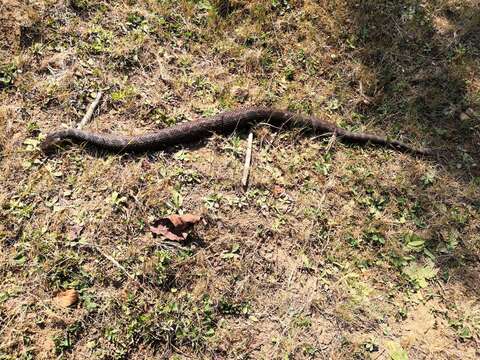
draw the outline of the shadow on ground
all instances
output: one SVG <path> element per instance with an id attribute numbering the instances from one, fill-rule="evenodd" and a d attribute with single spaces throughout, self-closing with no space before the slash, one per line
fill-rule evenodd
<path id="1" fill-rule="evenodd" d="M 445 149 L 442 164 L 468 178 L 479 175 L 480 149 L 479 145 L 480 101 L 478 93 L 475 89 L 475 71 L 480 53 L 480 8 L 472 2 L 467 1 L 453 5 L 424 4 L 419 1 L 402 1 L 369 0 L 347 4 L 347 11 L 351 24 L 347 42 L 365 70 L 358 82 L 368 101 L 359 105 L 358 112 L 377 122 L 386 122 L 398 130 L 417 130 L 432 146 Z"/>
<path id="2" fill-rule="evenodd" d="M 356 111 L 368 118 L 401 131 L 415 131 L 435 147 L 445 150 L 441 160 L 442 168 L 465 180 L 465 186 L 469 186 L 473 178 L 480 175 L 480 98 L 478 90 L 478 58 L 480 54 L 480 6 L 471 1 L 457 2 L 453 5 L 439 4 L 426 5 L 419 1 L 404 1 L 368 0 L 347 4 L 347 18 L 351 21 L 348 42 L 351 46 L 354 57 L 358 58 L 364 70 L 363 78 L 359 79 L 360 87 L 368 101 L 361 104 Z M 445 279 L 454 274 L 452 280 L 461 282 L 465 289 L 478 296 L 478 287 L 472 277 L 480 259 L 475 234 L 466 234 L 469 243 L 461 242 L 457 249 L 448 255 L 438 257 L 437 262 Z M 464 199 L 463 203 L 472 209 L 473 215 L 478 214 L 480 199 Z M 435 205 L 426 203 L 426 213 L 435 218 Z M 465 224 L 452 223 L 448 224 L 449 231 Z M 419 199 L 426 198 L 420 186 L 417 191 Z M 462 232 L 475 230 L 475 224 L 468 230 L 456 229 Z"/>

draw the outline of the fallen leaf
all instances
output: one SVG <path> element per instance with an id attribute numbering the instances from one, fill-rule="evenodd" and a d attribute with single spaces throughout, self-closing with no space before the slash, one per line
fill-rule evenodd
<path id="1" fill-rule="evenodd" d="M 54 300 L 56 304 L 62 307 L 69 307 L 77 303 L 79 299 L 79 295 L 77 291 L 74 289 L 71 289 L 64 291 L 57 294 Z"/>
<path id="2" fill-rule="evenodd" d="M 74 225 L 67 233 L 67 239 L 70 241 L 74 241 L 78 239 L 79 239 L 80 235 L 83 230 L 83 225 Z"/>
<path id="3" fill-rule="evenodd" d="M 388 341 L 385 345 L 388 354 L 391 360 L 407 360 L 409 359 L 408 354 L 402 347 L 400 344 L 394 341 Z"/>
<path id="4" fill-rule="evenodd" d="M 159 219 L 150 227 L 150 231 L 154 234 L 163 236 L 170 240 L 177 241 L 181 241 L 186 239 L 189 231 L 193 228 L 193 225 L 200 221 L 201 217 L 196 215 L 189 214 L 183 215 L 174 215 Z"/>
<path id="5" fill-rule="evenodd" d="M 411 283 L 417 288 L 424 288 L 428 286 L 428 280 L 434 279 L 438 272 L 438 268 L 435 268 L 432 262 L 430 262 L 424 266 L 417 262 L 413 262 L 407 266 L 403 269 L 403 273 L 407 276 Z"/>
<path id="6" fill-rule="evenodd" d="M 285 191 L 281 186 L 277 185 L 275 185 L 272 190 L 272 194 L 276 197 L 277 197 L 283 194 Z"/>
<path id="7" fill-rule="evenodd" d="M 160 224 L 156 226 L 151 226 L 150 229 L 153 233 L 157 235 L 161 235 L 170 240 L 176 241 L 180 241 L 184 240 L 183 234 L 182 233 L 182 237 L 175 234 L 171 231 L 165 226 Z"/>

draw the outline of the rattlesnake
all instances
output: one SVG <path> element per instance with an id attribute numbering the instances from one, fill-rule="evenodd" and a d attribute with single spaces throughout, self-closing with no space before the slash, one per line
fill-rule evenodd
<path id="1" fill-rule="evenodd" d="M 385 137 L 362 133 L 350 132 L 331 123 L 312 116 L 303 115 L 291 112 L 262 107 L 254 107 L 225 112 L 193 122 L 183 123 L 154 132 L 136 136 L 120 136 L 95 133 L 77 129 L 68 129 L 55 131 L 47 135 L 45 139 L 41 144 L 41 149 L 46 152 L 56 148 L 59 143 L 67 141 L 84 142 L 102 149 L 113 151 L 144 151 L 164 149 L 169 146 L 182 144 L 206 138 L 213 133 L 222 134 L 228 134 L 238 129 L 247 128 L 260 122 L 264 122 L 278 127 L 291 126 L 299 126 L 309 128 L 316 134 L 327 133 L 334 134 L 343 141 L 364 144 L 370 143 L 420 155 L 429 155 L 433 151 L 428 148 L 416 148 L 396 140 L 391 140 Z"/>

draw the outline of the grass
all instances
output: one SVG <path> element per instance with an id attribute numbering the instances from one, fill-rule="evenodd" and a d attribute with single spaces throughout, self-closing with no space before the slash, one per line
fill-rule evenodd
<path id="1" fill-rule="evenodd" d="M 0 359 L 101 358 L 326 358 L 457 359 L 477 358 L 480 338 L 479 269 L 479 120 L 480 116 L 479 7 L 476 1 L 311 1 L 232 1 L 226 14 L 218 15 L 215 1 L 55 1 L 28 5 L 12 0 L 1 3 L 0 30 L 7 36 L 0 38 Z M 98 89 L 106 92 L 90 130 L 136 134 L 245 105 L 270 105 L 318 115 L 351 130 L 377 133 L 443 149 L 439 159 L 426 159 L 377 148 L 329 144 L 330 138 L 310 139 L 299 131 L 275 132 L 263 126 L 255 127 L 254 160 L 248 192 L 239 188 L 247 137 L 242 133 L 160 153 L 137 155 L 108 154 L 87 148 L 69 146 L 53 156 L 44 156 L 37 147 L 45 134 L 56 128 L 76 126 Z M 174 213 L 202 213 L 203 219 L 182 249 L 168 247 L 152 237 L 148 228 L 157 218 Z M 59 308 L 54 301 L 56 293 L 76 288 L 81 300 L 71 308 Z"/>

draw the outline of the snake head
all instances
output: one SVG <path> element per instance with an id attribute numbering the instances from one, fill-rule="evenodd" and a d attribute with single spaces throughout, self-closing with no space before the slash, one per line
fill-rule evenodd
<path id="1" fill-rule="evenodd" d="M 50 153 L 54 151 L 58 146 L 68 138 L 68 130 L 59 130 L 61 131 L 56 131 L 48 134 L 45 139 L 44 139 L 40 145 L 40 148 L 42 152 L 46 153 Z"/>

